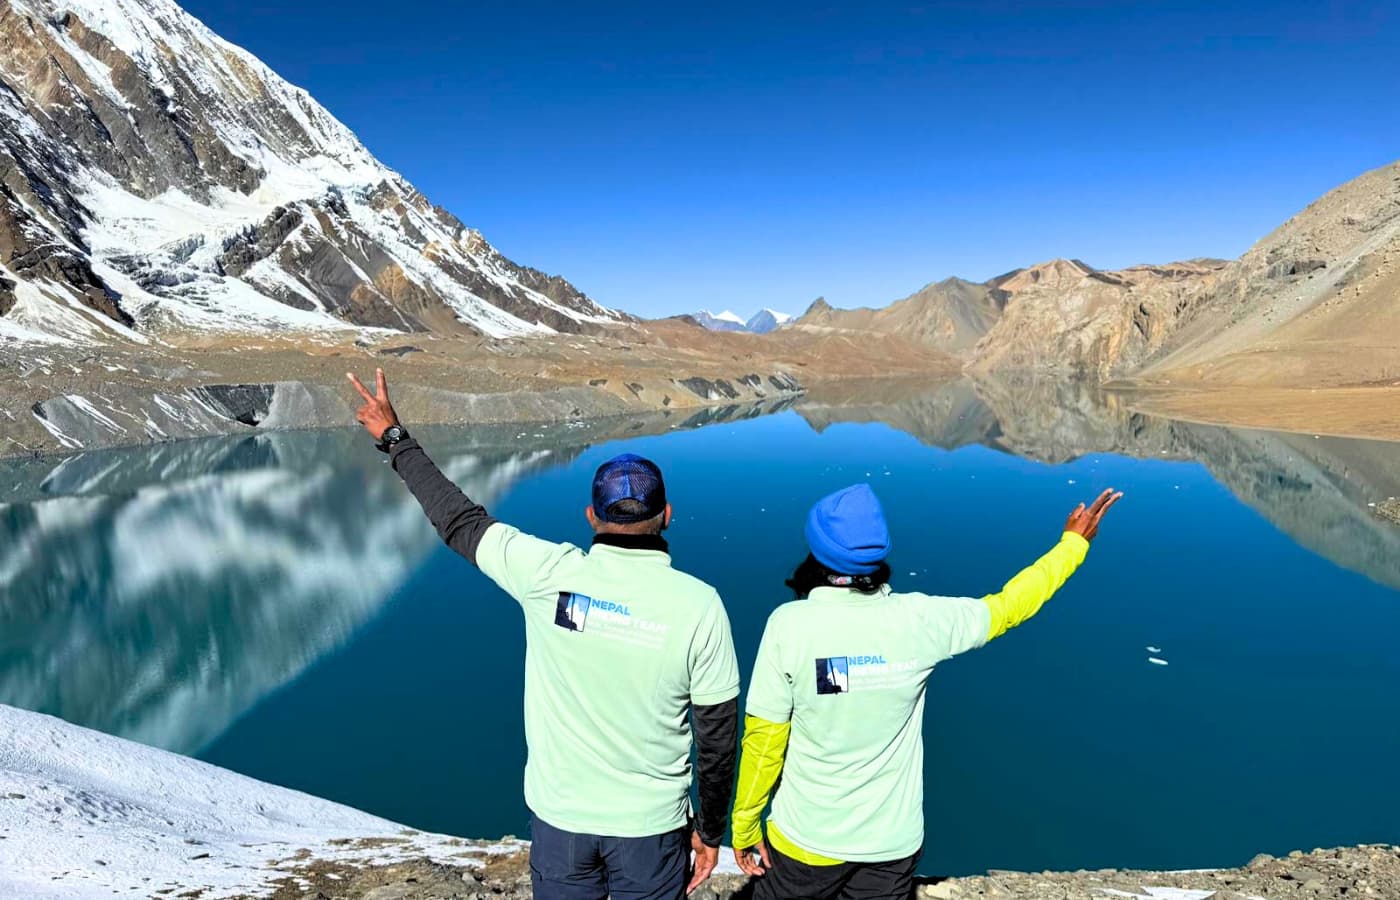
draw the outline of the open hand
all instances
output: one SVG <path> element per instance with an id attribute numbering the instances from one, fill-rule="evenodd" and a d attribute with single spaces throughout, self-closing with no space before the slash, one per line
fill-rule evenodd
<path id="1" fill-rule="evenodd" d="M 687 896 L 695 892 L 710 876 L 718 864 L 718 847 L 708 847 L 702 840 L 698 831 L 693 831 L 691 844 L 694 854 L 693 875 L 686 889 Z"/>
<path id="2" fill-rule="evenodd" d="M 1064 530 L 1080 535 L 1091 542 L 1098 533 L 1099 526 L 1106 512 L 1124 496 L 1111 488 L 1104 491 L 1088 508 L 1082 503 L 1071 513 Z"/>
<path id="3" fill-rule="evenodd" d="M 761 840 L 755 846 L 746 849 L 734 848 L 734 855 L 736 863 L 745 874 L 754 877 L 762 877 L 771 866 L 770 853 L 765 841 Z M 754 858 L 755 854 L 761 859 L 762 865 Z"/>
<path id="4" fill-rule="evenodd" d="M 372 395 L 353 373 L 347 373 L 347 377 L 364 401 L 356 415 L 357 419 L 377 442 L 382 440 L 384 433 L 391 427 L 400 423 L 391 403 L 384 372 L 382 368 L 376 370 L 376 392 Z"/>

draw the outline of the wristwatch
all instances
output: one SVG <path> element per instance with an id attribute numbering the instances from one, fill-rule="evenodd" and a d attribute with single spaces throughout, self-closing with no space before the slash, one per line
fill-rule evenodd
<path id="1" fill-rule="evenodd" d="M 383 433 L 377 447 L 382 453 L 389 453 L 393 446 L 409 438 L 409 433 L 401 425 L 395 424 L 386 429 Z"/>

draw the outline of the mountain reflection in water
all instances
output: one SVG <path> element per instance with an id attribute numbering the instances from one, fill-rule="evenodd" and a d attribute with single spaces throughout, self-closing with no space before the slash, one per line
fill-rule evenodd
<path id="1" fill-rule="evenodd" d="M 358 433 L 346 430 L 204 440 L 85 454 L 62 461 L 0 461 L 0 674 L 0 701 L 183 753 L 196 753 L 269 694 L 351 639 L 436 546 L 436 538 L 416 505 Z M 1118 398 L 1080 384 L 959 381 L 942 385 L 844 385 L 798 402 L 796 412 L 817 432 L 839 422 L 880 422 L 945 450 L 976 444 L 1052 464 L 1095 453 L 1199 461 L 1228 489 L 1298 543 L 1381 584 L 1400 588 L 1400 529 L 1374 517 L 1367 504 L 1400 494 L 1400 452 L 1391 444 L 1237 430 L 1143 417 Z M 488 505 L 526 477 L 569 462 L 597 442 L 726 422 L 780 411 L 786 404 L 566 425 L 416 430 L 448 475 Z"/>

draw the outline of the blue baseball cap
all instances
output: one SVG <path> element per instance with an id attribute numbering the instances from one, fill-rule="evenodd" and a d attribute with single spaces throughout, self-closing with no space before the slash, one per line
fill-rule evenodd
<path id="1" fill-rule="evenodd" d="M 648 520 L 664 512 L 667 504 L 665 488 L 661 470 L 652 461 L 633 454 L 623 454 L 604 462 L 595 473 L 592 489 L 592 507 L 596 516 L 602 521 L 618 524 L 631 524 Z M 634 500 L 640 504 L 640 511 L 629 515 L 616 511 L 612 508 L 622 500 Z"/>
<path id="2" fill-rule="evenodd" d="M 845 575 L 872 575 L 888 555 L 890 548 L 890 535 L 880 502 L 870 485 L 862 483 L 844 489 L 819 500 L 810 511 L 805 528 L 805 535 L 813 556 L 831 571 Z"/>

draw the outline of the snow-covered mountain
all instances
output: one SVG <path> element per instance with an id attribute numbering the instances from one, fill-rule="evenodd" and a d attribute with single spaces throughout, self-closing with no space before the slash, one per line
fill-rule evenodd
<path id="1" fill-rule="evenodd" d="M 468 332 L 492 336 L 585 331 L 622 319 L 558 277 L 516 264 L 373 157 L 354 134 L 303 90 L 292 86 L 248 52 L 224 41 L 170 0 L 0 0 L 0 338 L 110 338 L 166 329 L 299 331 L 378 327 L 407 331 Z"/>
<path id="2" fill-rule="evenodd" d="M 746 321 L 732 311 L 726 310 L 718 314 L 713 314 L 708 310 L 702 310 L 691 315 L 701 326 L 713 331 L 741 331 L 746 330 Z"/>
<path id="3" fill-rule="evenodd" d="M 760 310 L 751 317 L 746 324 L 746 330 L 759 334 L 766 334 L 793 320 L 793 316 L 767 308 Z"/>
<path id="4" fill-rule="evenodd" d="M 697 323 L 710 330 L 718 331 L 747 332 L 765 334 L 792 320 L 792 316 L 766 308 L 759 311 L 747 321 L 732 311 L 726 310 L 716 315 L 707 310 L 702 310 L 689 316 Z"/>

